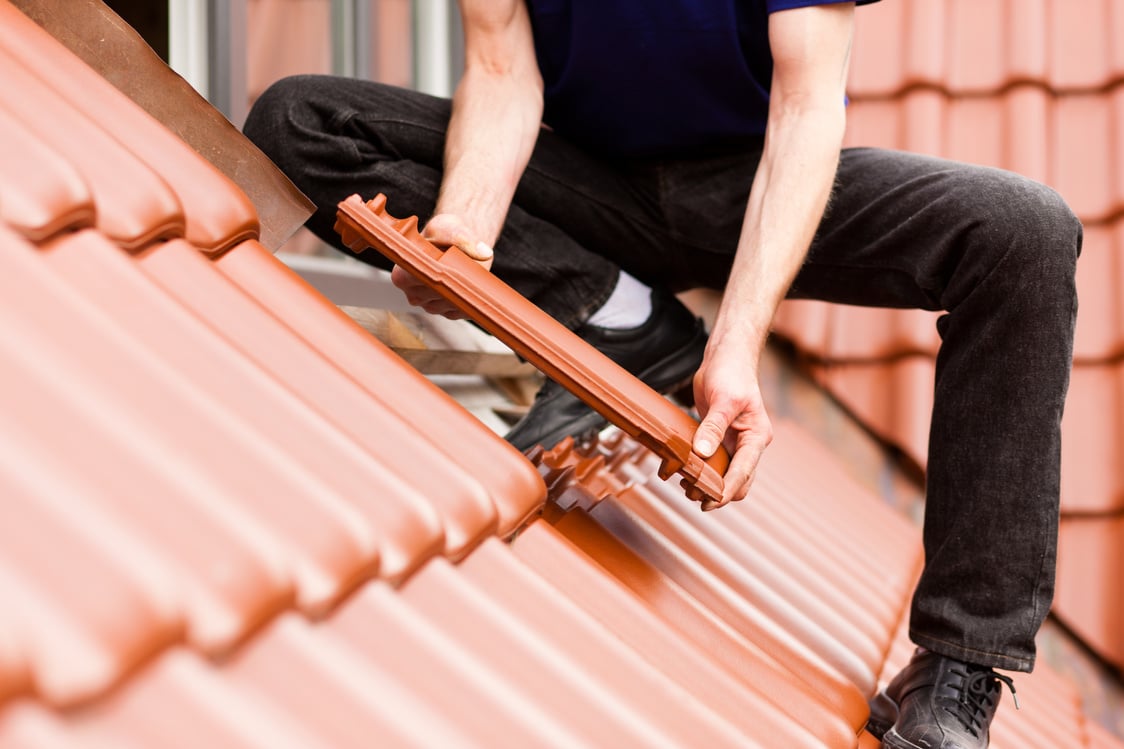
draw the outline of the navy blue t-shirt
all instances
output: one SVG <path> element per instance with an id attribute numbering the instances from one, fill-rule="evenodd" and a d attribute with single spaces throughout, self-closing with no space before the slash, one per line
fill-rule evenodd
<path id="1" fill-rule="evenodd" d="M 800 7 L 838 3 L 847 0 L 526 0 L 531 14 L 536 52 L 544 82 L 545 122 L 561 135 L 594 151 L 626 157 L 714 151 L 759 139 L 765 131 L 772 66 L 767 29 L 769 13 Z"/>

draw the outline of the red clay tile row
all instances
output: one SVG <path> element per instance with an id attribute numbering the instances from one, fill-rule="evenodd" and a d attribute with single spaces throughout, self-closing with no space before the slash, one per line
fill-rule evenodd
<path id="1" fill-rule="evenodd" d="M 103 198 L 98 218 L 101 230 L 126 247 L 140 247 L 153 238 L 184 235 L 193 244 L 209 252 L 222 252 L 238 242 L 258 236 L 258 220 L 248 199 L 230 181 L 120 91 L 90 69 L 42 29 L 5 1 L 0 4 L 0 58 L 8 85 L 27 94 L 21 97 L 5 97 L 4 108 L 32 124 L 36 136 L 48 142 Z M 70 124 L 79 115 L 97 126 L 87 131 L 88 140 L 76 139 Z M 144 216 L 149 236 L 140 235 L 128 222 Z M 133 135 L 122 140 L 121 132 Z M 175 179 L 173 191 L 167 182 Z"/>
<path id="2" fill-rule="evenodd" d="M 959 95 L 990 93 L 1018 83 L 1033 83 L 1057 92 L 1082 91 L 1107 87 L 1124 79 L 1124 53 L 1117 41 L 1124 37 L 1124 5 L 1118 0 L 898 0 L 861 8 L 856 14 L 856 41 L 849 88 L 855 97 L 891 97 L 913 86 L 935 87 Z"/>
<path id="3" fill-rule="evenodd" d="M 817 582 L 849 591 L 849 584 L 890 569 L 901 573 L 899 582 L 888 581 L 886 592 L 894 596 L 910 589 L 920 566 L 903 563 L 910 552 L 917 553 L 914 529 L 896 527 L 904 522 L 876 502 L 869 508 L 846 491 L 852 481 L 834 470 L 836 464 L 828 456 L 826 473 L 814 475 L 792 469 L 790 461 L 818 461 L 822 448 L 788 425 L 779 426 L 777 444 L 782 447 L 760 479 L 769 484 L 779 479 L 790 483 L 786 490 L 773 496 L 767 487 L 751 501 L 728 509 L 721 519 L 681 511 L 677 513 L 694 528 L 690 529 L 669 519 L 680 506 L 670 501 L 678 490 L 650 476 L 655 463 L 641 451 L 610 456 L 607 461 L 555 450 L 543 459 L 560 475 L 570 465 L 569 480 L 580 481 L 587 494 L 571 491 L 566 503 L 570 511 L 554 521 L 559 529 L 617 576 L 639 592 L 660 590 L 650 579 L 662 572 L 712 611 L 729 611 L 730 604 L 715 603 L 719 583 L 699 584 L 706 569 L 723 583 L 736 586 L 739 573 L 763 575 L 768 568 L 768 547 L 742 537 L 739 544 L 727 546 L 722 537 L 741 532 L 741 525 L 730 528 L 730 521 L 752 510 L 766 509 L 743 526 L 769 532 L 779 547 L 805 549 L 804 562 L 815 566 L 821 553 L 833 573 L 825 573 Z M 1022 711 L 1014 710 L 1009 696 L 994 729 L 993 747 L 1089 746 L 1089 729 L 1074 688 L 1042 663 L 1033 675 L 1015 675 Z M 879 680 L 887 680 L 906 662 L 912 649 L 906 636 L 906 619 L 897 612 L 879 638 L 884 648 L 876 663 L 882 663 Z M 870 601 L 855 608 L 856 618 L 831 629 L 834 638 L 844 638 L 872 627 Z M 825 536 L 809 530 L 808 518 L 800 517 L 786 531 L 767 527 L 770 510 L 783 519 L 801 510 L 822 520 Z M 769 581 L 792 603 L 799 606 L 801 583 L 776 579 Z M 822 654 L 823 642 L 792 624 L 791 619 L 779 618 L 790 632 Z M 865 533 L 880 537 L 882 544 L 869 547 L 874 558 L 848 553 L 863 543 Z M 668 588 L 647 595 L 667 612 L 675 611 Z M 668 503 L 652 503 L 636 490 L 642 486 L 649 492 L 666 491 Z M 629 572 L 639 563 L 621 558 L 628 551 L 646 561 L 648 572 Z M 687 619 L 684 631 L 703 632 L 696 620 Z M 710 544 L 731 551 L 731 558 L 718 558 Z M 891 553 L 885 540 L 897 538 L 901 552 Z M 786 659 L 784 647 L 772 646 L 770 654 Z M 838 615 L 847 616 L 848 606 L 831 604 Z M 645 483 L 621 486 L 624 475 Z M 873 566 L 867 572 L 855 571 L 865 560 Z M 734 560 L 733 550 L 739 548 L 747 554 Z M 611 549 L 614 535 L 625 546 Z M 747 598 L 757 604 L 762 595 Z M 605 476 L 605 463 L 613 475 Z M 1121 744 L 1101 734 L 1097 737 Z M 814 583 L 809 590 L 820 592 Z"/>
<path id="4" fill-rule="evenodd" d="M 458 704 L 515 700 L 519 712 L 504 711 L 503 718 L 515 720 L 507 745 L 525 729 L 528 704 L 554 721 L 533 721 L 558 742 L 571 733 L 596 744 L 676 745 L 705 738 L 709 744 L 766 746 L 782 735 L 786 746 L 852 746 L 866 711 L 861 694 L 854 694 L 851 716 L 844 725 L 806 685 L 795 692 L 801 702 L 777 698 L 787 690 L 770 681 L 768 690 L 690 646 L 700 632 L 673 634 L 665 624 L 591 563 L 585 562 L 547 526 L 537 522 L 515 540 L 515 558 L 506 546 L 485 542 L 457 568 L 432 560 L 396 592 L 381 583 L 364 586 L 323 624 L 311 626 L 296 616 L 284 616 L 256 635 L 219 669 L 183 651 L 169 651 L 126 683 L 120 691 L 80 713 L 52 715 L 26 699 L 0 713 L 0 737 L 25 748 L 61 742 L 69 746 L 153 740 L 161 726 L 183 726 L 168 746 L 194 746 L 202 742 L 255 746 L 278 740 L 272 730 L 258 730 L 259 725 L 283 726 L 290 742 L 311 746 L 348 746 L 367 739 L 375 726 L 396 745 L 463 745 L 466 731 L 482 732 L 481 711 L 434 702 L 449 678 L 466 687 L 449 695 Z M 577 607 L 549 591 L 540 575 L 578 577 L 581 602 Z M 340 643 L 332 636 L 348 623 L 380 652 L 374 659 L 362 659 L 351 641 Z M 778 535 L 789 554 L 806 547 L 806 539 Z M 836 679 L 812 666 L 805 676 L 818 685 Z M 620 630 L 638 628 L 647 635 L 635 645 Z M 389 631 L 379 623 L 389 616 L 406 622 Z M 420 658 L 430 658 L 434 672 L 417 670 Z M 605 631 L 599 622 L 607 616 L 621 625 Z M 870 517 L 870 509 L 858 503 L 855 515 Z M 745 654 L 773 660 L 751 646 Z M 604 595 L 590 595 L 588 585 L 599 585 Z M 417 645 L 420 637 L 425 644 L 438 640 L 437 650 Z M 492 704 L 490 726 L 495 734 L 496 712 Z M 602 554 L 602 544 L 592 543 L 589 549 Z M 419 692 L 402 688 L 412 680 Z M 917 554 L 915 533 L 910 554 Z"/>

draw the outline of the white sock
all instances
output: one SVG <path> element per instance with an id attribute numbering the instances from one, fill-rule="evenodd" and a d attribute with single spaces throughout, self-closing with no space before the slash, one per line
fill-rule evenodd
<path id="1" fill-rule="evenodd" d="M 637 327 L 644 323 L 651 314 L 651 289 L 621 269 L 616 286 L 607 301 L 588 319 L 588 323 L 598 327 L 613 329 L 625 329 Z"/>

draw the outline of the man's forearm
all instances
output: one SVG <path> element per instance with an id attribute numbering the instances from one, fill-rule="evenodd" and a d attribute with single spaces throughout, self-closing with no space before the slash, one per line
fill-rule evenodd
<path id="1" fill-rule="evenodd" d="M 498 237 L 519 180 L 530 158 L 539 129 L 542 112 L 541 90 L 532 83 L 503 71 L 469 70 L 456 91 L 445 151 L 445 171 L 436 212 L 460 215 L 478 235 L 478 239 L 492 246 Z"/>
<path id="2" fill-rule="evenodd" d="M 796 109 L 778 114 L 771 122 L 766 146 L 751 192 L 735 259 L 712 337 L 715 346 L 730 337 L 759 354 L 765 343 L 774 314 L 802 263 L 829 198 L 838 162 L 845 120 L 841 105 L 815 109 Z"/>

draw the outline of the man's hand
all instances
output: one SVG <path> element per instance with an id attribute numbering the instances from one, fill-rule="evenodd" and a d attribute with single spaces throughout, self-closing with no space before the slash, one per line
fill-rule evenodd
<path id="1" fill-rule="evenodd" d="M 711 345 L 693 381 L 696 406 L 702 419 L 693 439 L 693 450 L 704 457 L 710 457 L 723 443 L 731 454 L 732 458 L 724 479 L 723 502 L 738 501 L 747 497 L 761 455 L 773 438 L 772 424 L 765 410 L 756 374 L 757 363 L 751 346 L 735 343 L 723 346 Z"/>
<path id="2" fill-rule="evenodd" d="M 444 170 L 435 212 L 421 234 L 439 248 L 457 247 L 490 271 L 492 263 L 492 245 L 496 242 L 537 139 L 543 111 L 542 81 L 536 58 L 529 13 L 523 0 L 459 0 L 464 36 L 465 68 L 453 97 L 451 115 L 445 141 Z M 460 320 L 466 316 L 399 266 L 392 270 L 392 282 L 404 292 L 408 301 L 430 313 Z"/>
<path id="3" fill-rule="evenodd" d="M 421 234 L 441 250 L 456 246 L 489 271 L 493 261 L 493 251 L 487 244 L 476 239 L 474 234 L 458 216 L 447 214 L 433 215 Z M 406 270 L 396 265 L 391 272 L 392 283 L 402 291 L 411 305 L 420 307 L 427 312 L 455 320 L 467 317 L 460 310 Z"/>

